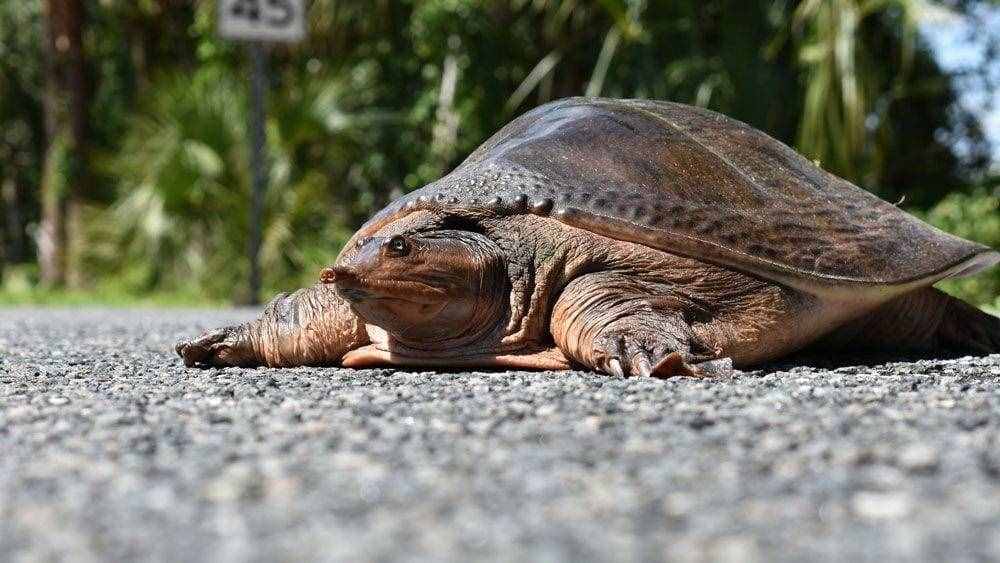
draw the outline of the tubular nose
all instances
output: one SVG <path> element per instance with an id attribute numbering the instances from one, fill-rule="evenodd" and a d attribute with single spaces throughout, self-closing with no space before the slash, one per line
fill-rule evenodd
<path id="1" fill-rule="evenodd" d="M 325 284 L 334 284 L 340 282 L 346 282 L 357 278 L 356 274 L 351 270 L 342 266 L 331 266 L 323 269 L 320 274 L 320 281 Z"/>

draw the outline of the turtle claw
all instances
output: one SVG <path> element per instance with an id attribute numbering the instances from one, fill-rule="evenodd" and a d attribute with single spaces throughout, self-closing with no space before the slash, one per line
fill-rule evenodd
<path id="1" fill-rule="evenodd" d="M 252 359 L 252 355 L 239 327 L 226 327 L 209 331 L 194 339 L 179 341 L 175 347 L 175 352 L 183 359 L 185 366 L 191 367 L 251 366 L 257 364 Z"/>
<path id="2" fill-rule="evenodd" d="M 609 374 L 619 377 L 635 376 L 664 378 L 676 376 L 699 377 L 712 377 L 718 372 L 725 372 L 725 365 L 716 366 L 714 362 L 723 362 L 721 360 L 692 364 L 694 356 L 671 350 L 671 343 L 660 341 L 655 337 L 642 338 L 633 336 L 607 335 L 599 347 L 599 369 Z M 729 371 L 731 371 L 731 361 L 729 361 Z"/>
<path id="3" fill-rule="evenodd" d="M 733 364 L 731 358 L 720 358 L 713 356 L 701 356 L 675 351 L 671 351 L 667 348 L 642 342 L 636 339 L 621 337 L 612 337 L 605 342 L 603 358 L 600 365 L 606 373 L 619 377 L 637 376 L 642 377 L 668 378 L 677 376 L 697 378 L 714 378 L 730 375 L 733 371 Z"/>
<path id="4" fill-rule="evenodd" d="M 598 365 L 601 370 L 616 377 L 669 377 L 673 375 L 695 375 L 682 369 L 686 364 L 680 354 L 672 353 L 666 348 L 649 339 L 642 339 L 612 334 L 602 339 L 603 343 L 599 346 Z M 679 359 L 679 364 L 675 361 Z"/>
<path id="5" fill-rule="evenodd" d="M 646 354 L 642 354 L 635 359 L 633 363 L 635 366 L 636 375 L 643 377 L 653 377 L 653 367 L 651 358 Z"/>
<path id="6" fill-rule="evenodd" d="M 177 353 L 183 360 L 187 367 L 193 367 L 210 363 L 209 361 L 214 351 L 218 350 L 220 345 L 225 339 L 228 333 L 227 329 L 218 329 L 209 331 L 194 339 L 182 340 L 176 344 L 175 349 Z"/>

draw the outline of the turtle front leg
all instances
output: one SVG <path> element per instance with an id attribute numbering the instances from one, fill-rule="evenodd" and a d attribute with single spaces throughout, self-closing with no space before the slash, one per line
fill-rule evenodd
<path id="1" fill-rule="evenodd" d="M 566 356 L 592 369 L 619 376 L 630 375 L 664 377 L 677 376 L 706 377 L 731 372 L 733 363 L 727 358 L 723 359 L 695 336 L 686 317 L 685 305 L 680 300 L 658 294 L 655 288 L 620 274 L 610 273 L 594 273 L 577 278 L 564 289 L 553 310 L 550 329 L 556 343 Z"/>
<path id="2" fill-rule="evenodd" d="M 300 366 L 339 365 L 341 358 L 350 351 L 369 343 L 364 323 L 351 309 L 348 303 L 339 297 L 331 287 L 318 284 L 289 294 L 279 294 L 267 305 L 259 318 L 246 323 L 208 331 L 196 338 L 179 342 L 175 349 L 187 366 L 288 367 Z"/>

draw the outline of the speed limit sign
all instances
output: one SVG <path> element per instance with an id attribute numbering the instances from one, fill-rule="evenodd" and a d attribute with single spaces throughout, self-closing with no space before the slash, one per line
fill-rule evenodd
<path id="1" fill-rule="evenodd" d="M 230 39 L 277 42 L 296 42 L 302 40 L 305 34 L 305 17 L 304 0 L 218 0 L 219 12 L 219 32 L 222 37 Z"/>
<path id="2" fill-rule="evenodd" d="M 250 68 L 249 124 L 248 137 L 252 178 L 248 244 L 249 279 L 247 304 L 258 304 L 261 290 L 260 253 L 268 178 L 266 118 L 266 97 L 268 78 L 268 50 L 264 42 L 296 42 L 305 38 L 305 13 L 304 0 L 217 0 L 219 32 L 223 38 L 245 41 L 247 54 L 252 64 Z"/>

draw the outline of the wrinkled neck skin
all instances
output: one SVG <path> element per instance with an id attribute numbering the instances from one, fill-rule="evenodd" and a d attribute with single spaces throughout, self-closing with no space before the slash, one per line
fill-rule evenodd
<path id="1" fill-rule="evenodd" d="M 569 235 L 564 227 L 551 219 L 528 214 L 501 218 L 487 225 L 488 232 L 500 247 L 507 250 L 510 289 L 508 315 L 501 344 L 503 349 L 522 350 L 538 350 L 554 346 L 550 328 L 551 312 L 564 287 L 574 278 L 595 268 L 605 260 L 599 255 L 600 247 L 584 243 Z"/>
<path id="2" fill-rule="evenodd" d="M 339 297 L 331 287 L 319 284 L 296 291 L 291 294 L 279 294 L 267 305 L 261 317 L 242 326 L 243 337 L 249 340 L 250 347 L 258 362 L 267 366 L 276 367 L 337 365 L 344 354 L 369 342 L 364 322 L 351 309 L 349 303 Z"/>

